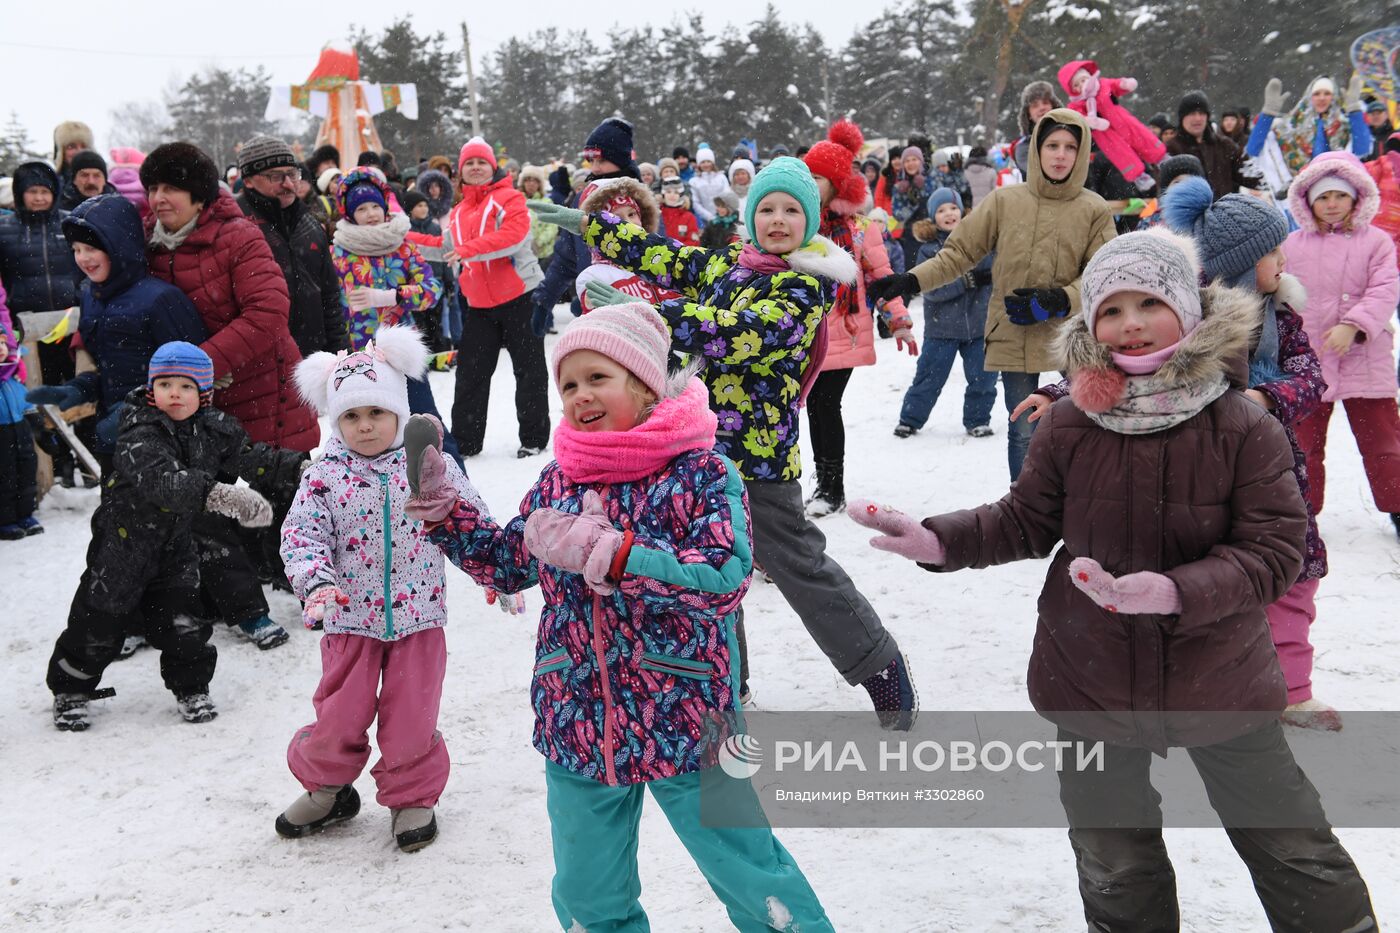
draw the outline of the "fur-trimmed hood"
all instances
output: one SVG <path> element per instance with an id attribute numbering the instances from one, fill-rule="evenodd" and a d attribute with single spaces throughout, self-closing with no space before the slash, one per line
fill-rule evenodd
<path id="1" fill-rule="evenodd" d="M 859 269 L 854 258 L 847 251 L 825 236 L 815 234 L 806 245 L 797 250 L 782 256 L 794 270 L 801 273 L 825 277 L 842 284 L 851 285 L 855 283 Z"/>
<path id="2" fill-rule="evenodd" d="M 654 233 L 658 230 L 660 215 L 659 208 L 655 197 L 647 186 L 630 177 L 620 177 L 604 179 L 590 185 L 585 196 L 579 205 L 579 209 L 587 213 L 599 213 L 605 210 L 608 203 L 617 197 L 626 196 L 635 201 L 639 208 L 641 224 L 648 233 Z"/>
<path id="3" fill-rule="evenodd" d="M 445 172 L 430 168 L 420 173 L 416 180 L 415 188 L 428 199 L 431 215 L 435 218 L 440 218 L 450 213 L 453 206 L 453 186 L 451 180 Z M 428 189 L 429 183 L 438 183 L 444 193 L 436 197 L 429 193 Z"/>
<path id="4" fill-rule="evenodd" d="M 1262 296 L 1253 290 L 1213 284 L 1199 291 L 1203 315 L 1201 324 L 1181 341 L 1176 351 L 1157 372 L 1157 376 L 1174 385 L 1199 385 L 1212 380 L 1218 375 L 1225 375 L 1232 385 L 1243 387 L 1243 363 L 1263 323 Z M 1114 363 L 1108 346 L 1093 338 L 1083 315 L 1079 315 L 1060 329 L 1053 346 L 1053 352 L 1071 381 L 1072 396 L 1081 409 L 1091 410 L 1073 390 L 1075 379 L 1101 379 L 1108 375 L 1117 381 L 1120 389 L 1125 376 Z"/>
<path id="5" fill-rule="evenodd" d="M 544 166 L 526 165 L 520 170 L 517 185 L 523 193 L 523 183 L 528 178 L 534 178 L 539 184 L 539 194 L 548 197 L 550 187 L 548 172 Z"/>
<path id="6" fill-rule="evenodd" d="M 1353 186 L 1358 193 L 1351 219 L 1353 229 L 1369 225 L 1378 212 L 1380 204 L 1379 192 L 1375 182 L 1357 157 L 1351 151 L 1327 151 L 1316 157 L 1298 173 L 1289 189 L 1288 201 L 1293 217 L 1303 230 L 1314 233 L 1321 232 L 1307 199 L 1307 194 L 1313 185 L 1326 176 L 1338 176 Z"/>

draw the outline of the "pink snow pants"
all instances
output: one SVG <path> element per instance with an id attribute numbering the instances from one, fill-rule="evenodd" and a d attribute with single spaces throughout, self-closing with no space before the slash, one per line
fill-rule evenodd
<path id="1" fill-rule="evenodd" d="M 1346 398 L 1341 401 L 1359 449 L 1376 508 L 1384 513 L 1400 513 L 1400 415 L 1394 398 Z M 1295 436 L 1305 456 L 1309 482 L 1309 503 L 1315 515 L 1321 513 L 1324 499 L 1325 477 L 1324 457 L 1329 423 L 1336 403 L 1323 403 L 1294 425 Z"/>
<path id="2" fill-rule="evenodd" d="M 1313 665 L 1314 649 L 1310 641 L 1309 632 L 1316 615 L 1315 597 L 1321 582 L 1316 579 L 1298 581 L 1276 602 L 1266 607 L 1266 615 L 1287 688 L 1287 703 L 1292 705 L 1312 698 L 1311 676 Z"/>
<path id="3" fill-rule="evenodd" d="M 436 728 L 446 664 L 445 636 L 441 627 L 423 630 L 391 643 L 358 635 L 328 634 L 321 639 L 323 674 L 313 699 L 317 720 L 297 731 L 288 747 L 288 764 L 293 774 L 307 791 L 351 783 L 361 774 L 370 754 L 368 728 L 378 715 L 376 743 L 382 756 L 371 771 L 378 788 L 377 803 L 389 808 L 434 807 L 446 783 L 451 765 L 444 741 Z"/>
<path id="4" fill-rule="evenodd" d="M 1145 170 L 1144 161 L 1155 165 L 1166 156 L 1166 148 L 1155 135 L 1134 117 L 1130 113 L 1126 119 L 1109 117 L 1112 121 L 1111 129 L 1092 131 L 1092 141 L 1130 183 Z"/>

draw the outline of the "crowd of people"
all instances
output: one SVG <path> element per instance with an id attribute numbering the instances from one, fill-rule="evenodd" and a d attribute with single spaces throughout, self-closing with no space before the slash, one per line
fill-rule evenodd
<path id="1" fill-rule="evenodd" d="M 635 853 L 642 793 L 650 788 L 739 929 L 770 929 L 776 896 L 794 929 L 832 928 L 811 884 L 769 828 L 722 829 L 699 821 L 704 723 L 752 704 L 742 602 L 755 570 L 773 582 L 841 677 L 865 691 L 883 729 L 910 730 L 919 708 L 908 657 L 857 584 L 830 555 L 818 520 L 840 511 L 881 533 L 872 544 L 940 573 L 1050 555 L 1029 675 L 1030 700 L 1068 737 L 1111 741 L 1106 772 L 1060 776 L 1086 919 L 1094 929 L 1174 928 L 1175 890 L 1159 827 L 1094 828 L 1105 801 L 1143 798 L 1150 753 L 1186 745 L 1214 800 L 1269 788 L 1290 811 L 1316 814 L 1305 829 L 1229 828 L 1275 930 L 1374 929 L 1368 891 L 1292 757 L 1282 725 L 1340 731 L 1341 714 L 1312 695 L 1312 628 L 1328 557 L 1318 530 L 1329 419 L 1342 403 L 1377 507 L 1400 533 L 1400 414 L 1394 340 L 1400 224 L 1400 134 L 1360 80 L 1314 79 L 1294 108 L 1272 80 L 1256 117 L 1186 92 L 1175 115 L 1138 120 L 1129 106 L 1138 83 L 1080 59 L 1021 92 L 1018 138 L 1003 145 L 937 148 L 926 136 L 875 149 L 848 119 L 796 150 L 739 145 L 724 162 L 707 143 L 638 162 L 630 123 L 609 116 L 584 140 L 577 159 L 518 164 L 481 137 L 402 169 L 391 152 L 364 152 L 351 167 L 328 145 L 304 157 L 284 140 L 262 134 L 242 143 L 229 167 L 186 141 L 100 156 L 84 123 L 58 125 L 53 160 L 24 162 L 0 191 L 0 539 L 37 536 L 38 449 L 61 484 L 101 483 L 86 565 L 46 673 L 58 730 L 84 732 L 107 666 L 150 644 L 184 720 L 214 719 L 212 626 L 222 622 L 265 651 L 289 640 L 270 613 L 264 586 L 290 589 L 323 639 L 314 720 L 291 737 L 287 765 L 304 791 L 275 821 L 278 834 L 298 839 L 355 816 L 374 721 L 381 757 L 371 772 L 404 852 L 431 844 L 450 757 L 436 723 L 444 673 L 449 561 L 511 614 L 535 585 L 543 602 L 531 691 L 554 840 L 554 909 L 563 928 L 644 929 Z M 959 356 L 966 376 L 961 423 L 971 438 L 993 437 L 997 383 L 1005 400 L 1009 491 L 999 502 L 921 520 L 846 493 L 843 398 L 856 368 L 877 365 L 880 342 L 919 361 L 891 427 L 915 447 Z M 490 384 L 503 349 L 511 360 L 520 459 L 553 454 L 516 514 L 496 518 L 469 479 L 469 460 L 484 451 Z M 1228 735 L 1163 725 L 1085 736 L 1078 711 L 1270 711 Z M 69 417 L 100 468 L 91 476 L 55 430 Z M 454 403 L 444 420 L 427 381 L 430 371 L 454 370 Z M 799 443 L 805 409 L 815 478 L 804 494 Z M 551 381 L 564 417 L 550 424 Z"/>

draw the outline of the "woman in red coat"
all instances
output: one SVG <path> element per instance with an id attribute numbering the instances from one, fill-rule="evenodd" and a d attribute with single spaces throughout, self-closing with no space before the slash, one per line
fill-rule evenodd
<path id="1" fill-rule="evenodd" d="M 143 162 L 140 173 L 153 213 L 147 221 L 151 274 L 178 287 L 195 304 L 211 337 L 201 346 L 214 362 L 216 377 L 215 407 L 239 419 L 251 440 L 307 453 L 319 442 L 318 419 L 297 393 L 292 372 L 301 357 L 288 329 L 289 301 L 285 278 L 258 228 L 245 217 L 232 196 L 218 188 L 218 171 L 211 158 L 192 144 L 177 142 L 159 146 Z"/>
<path id="2" fill-rule="evenodd" d="M 140 175 L 152 212 L 147 221 L 149 268 L 153 275 L 176 286 L 194 303 L 210 336 L 201 346 L 215 364 L 214 406 L 239 420 L 251 441 L 308 453 L 319 443 L 319 423 L 313 410 L 299 397 L 293 372 L 302 357 L 288 329 L 289 301 L 285 278 L 258 227 L 247 219 L 232 196 L 218 187 L 218 169 L 210 157 L 193 144 L 178 142 L 158 146 L 142 163 Z M 259 581 L 286 583 L 277 549 L 281 521 L 290 502 L 269 489 L 260 489 L 274 504 L 275 520 L 269 531 L 242 537 L 231 521 L 207 514 L 196 519 L 195 533 L 200 555 L 201 588 L 209 608 L 264 650 L 286 642 L 289 635 L 272 620 Z"/>

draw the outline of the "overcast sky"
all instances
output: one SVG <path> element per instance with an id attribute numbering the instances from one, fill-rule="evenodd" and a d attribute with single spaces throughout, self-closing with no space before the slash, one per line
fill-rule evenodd
<path id="1" fill-rule="evenodd" d="M 7 29 L 0 40 L 0 123 L 15 110 L 40 153 L 52 153 L 52 127 L 64 119 L 79 119 L 93 127 L 99 152 L 107 153 L 112 109 L 131 100 L 160 100 L 165 86 L 209 65 L 234 67 L 263 65 L 277 84 L 297 83 L 308 77 L 324 42 L 345 39 L 353 27 L 362 26 L 372 33 L 387 25 L 403 7 L 374 0 L 336 0 L 320 3 L 255 0 L 216 4 L 140 0 L 124 3 L 64 0 L 49 16 L 29 20 L 34 28 Z M 568 0 L 528 0 L 485 4 L 413 5 L 413 23 L 420 33 L 441 30 L 458 46 L 462 16 L 467 14 L 478 74 L 486 54 L 506 39 L 553 25 L 562 30 L 585 28 L 598 39 L 617 24 L 668 23 L 685 9 L 702 9 L 711 33 L 761 18 L 763 3 L 740 0 L 716 0 L 680 5 L 662 2 L 601 6 L 618 14 L 590 16 L 591 4 Z M 784 20 L 811 22 L 833 47 L 843 45 L 862 24 L 874 18 L 883 3 L 774 0 Z"/>

